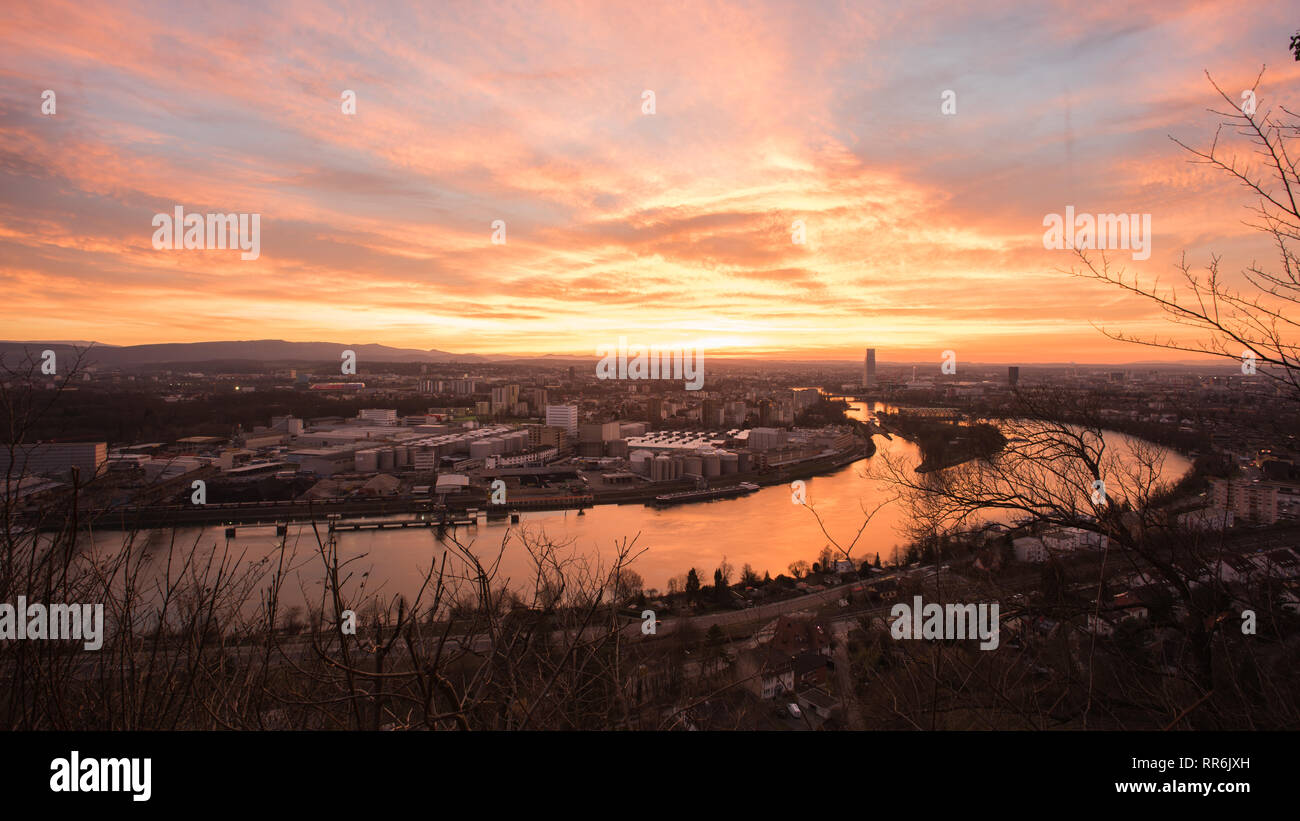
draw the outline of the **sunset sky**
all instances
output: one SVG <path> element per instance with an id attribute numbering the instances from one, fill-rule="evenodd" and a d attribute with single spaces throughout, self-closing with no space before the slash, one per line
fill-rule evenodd
<path id="1" fill-rule="evenodd" d="M 646 344 L 694 343 L 719 353 L 857 358 L 868 344 L 895 360 L 953 348 L 964 361 L 1120 361 L 1156 358 L 1158 352 L 1106 340 L 1093 324 L 1139 333 L 1169 329 L 1147 304 L 1066 274 L 1072 254 L 1042 248 L 1046 213 L 1151 213 L 1154 251 L 1146 262 L 1119 255 L 1128 270 L 1172 280 L 1181 253 L 1198 267 L 1218 252 L 1227 271 L 1275 259 L 1269 245 L 1246 225 L 1248 193 L 1220 173 L 1193 165 L 1168 136 L 1203 146 L 1212 138 L 1220 107 L 1204 71 L 1235 96 L 1266 66 L 1258 106 L 1298 108 L 1300 68 L 1286 48 L 1300 21 L 1295 2 L 1009 3 L 902 2 L 790 3 L 223 3 L 188 12 L 153 4 L 51 1 L 5 4 L 0 41 L 0 338 L 129 344 L 263 338 L 384 344 L 458 352 L 587 353 L 622 336 Z M 242 262 L 236 250 L 153 250 L 151 218 L 179 204 L 188 211 L 261 213 L 261 258 Z M 56 91 L 57 113 L 41 114 L 42 90 Z M 506 221 L 507 244 L 492 245 L 492 221 Z M 356 115 L 341 113 L 343 90 L 356 91 Z M 955 91 L 957 114 L 941 114 L 942 93 Z M 791 242 L 793 220 L 805 221 L 807 243 Z M 654 91 L 656 113 L 642 114 L 642 91 Z"/>

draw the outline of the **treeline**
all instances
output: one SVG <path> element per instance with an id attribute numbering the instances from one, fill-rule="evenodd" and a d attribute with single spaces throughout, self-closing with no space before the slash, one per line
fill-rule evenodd
<path id="1" fill-rule="evenodd" d="M 848 421 L 847 414 L 849 403 L 843 399 L 829 400 L 823 397 L 815 404 L 809 407 L 797 415 L 794 423 L 796 427 L 821 427 L 829 425 L 843 425 Z"/>
<path id="2" fill-rule="evenodd" d="M 922 460 L 916 471 L 921 473 L 953 466 L 972 459 L 990 457 L 1001 450 L 1006 444 L 1005 438 L 995 425 L 985 423 L 963 425 L 898 414 L 879 414 L 890 430 L 917 444 L 921 452 Z"/>

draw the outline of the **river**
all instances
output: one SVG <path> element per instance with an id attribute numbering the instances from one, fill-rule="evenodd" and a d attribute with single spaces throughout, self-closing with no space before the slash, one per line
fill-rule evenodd
<path id="1" fill-rule="evenodd" d="M 620 541 L 634 539 L 639 555 L 633 566 L 648 588 L 666 589 L 669 578 L 682 577 L 693 566 L 706 584 L 723 560 L 733 567 L 733 581 L 746 563 L 761 575 L 785 573 L 793 561 L 814 562 L 830 542 L 809 510 L 793 502 L 789 485 L 774 485 L 740 498 L 659 508 L 638 504 L 596 506 L 580 517 L 574 510 L 525 513 L 517 525 L 498 519 L 455 531 L 483 559 L 494 558 L 506 540 L 495 584 L 528 585 L 532 576 L 529 555 L 517 539 L 524 533 L 565 545 L 563 554 L 608 568 Z M 413 595 L 431 562 L 446 550 L 433 529 L 409 529 L 338 533 L 340 560 L 350 560 L 355 581 L 365 572 L 367 590 Z M 871 459 L 863 459 L 829 474 L 805 480 L 807 502 L 818 512 L 831 536 L 845 547 L 852 541 L 867 511 L 892 494 L 884 483 L 865 474 Z M 177 545 L 226 546 L 254 561 L 273 554 L 277 543 L 273 524 L 263 527 L 240 527 L 228 546 L 223 527 L 181 528 L 176 533 Z M 888 505 L 879 511 L 852 548 L 853 560 L 891 559 L 894 547 L 906 541 L 899 533 L 906 512 L 898 505 Z M 291 523 L 287 540 L 295 555 L 291 598 L 298 599 L 298 588 L 314 599 L 320 589 L 320 564 L 311 527 Z M 901 456 L 913 465 L 921 460 L 917 447 L 901 439 L 876 436 L 877 458 L 886 453 Z M 1190 468 L 1190 463 L 1176 453 L 1166 454 L 1165 477 L 1175 478 Z M 122 535 L 103 533 L 94 538 L 98 549 L 110 548 Z M 865 421 L 870 415 L 862 403 L 853 402 L 849 415 Z M 152 540 L 169 539 L 172 533 L 153 532 Z"/>

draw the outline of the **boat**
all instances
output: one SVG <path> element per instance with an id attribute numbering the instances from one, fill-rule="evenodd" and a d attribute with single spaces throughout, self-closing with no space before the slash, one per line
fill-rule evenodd
<path id="1" fill-rule="evenodd" d="M 655 504 L 663 506 L 675 504 L 731 498 L 747 494 L 759 489 L 759 485 L 748 482 L 743 482 L 736 485 L 718 488 L 685 491 L 658 495 L 654 499 Z"/>

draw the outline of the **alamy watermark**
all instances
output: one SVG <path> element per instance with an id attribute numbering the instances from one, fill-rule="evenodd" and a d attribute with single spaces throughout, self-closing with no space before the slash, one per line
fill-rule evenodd
<path id="1" fill-rule="evenodd" d="M 900 602 L 892 607 L 890 615 L 894 620 L 891 626 L 891 636 L 896 639 L 939 639 L 944 640 L 981 639 L 980 650 L 995 650 L 999 645 L 999 603 L 960 604 L 952 603 L 941 605 L 936 603 L 924 604 L 920 596 L 915 596 L 912 605 Z"/>
<path id="2" fill-rule="evenodd" d="M 103 644 L 103 604 L 51 604 L 33 603 L 29 605 L 25 596 L 19 595 L 16 604 L 0 603 L 0 640 L 81 640 L 85 650 L 100 650 Z"/>
<path id="3" fill-rule="evenodd" d="M 698 347 L 684 346 L 675 347 L 634 345 L 629 346 L 625 336 L 619 336 L 617 346 L 605 345 L 596 347 L 596 355 L 603 358 L 596 365 L 596 375 L 598 379 L 664 379 L 685 380 L 685 390 L 698 390 L 702 388 L 704 376 L 703 353 Z"/>
<path id="4" fill-rule="evenodd" d="M 148 801 L 151 796 L 151 758 L 81 758 L 78 750 L 73 750 L 67 758 L 59 757 L 51 761 L 50 791 L 55 792 L 126 792 L 132 794 L 132 800 L 137 802 Z"/>
<path id="5" fill-rule="evenodd" d="M 1151 214 L 1076 214 L 1073 205 L 1066 207 L 1064 216 L 1051 212 L 1044 217 L 1043 225 L 1048 228 L 1043 237 L 1044 248 L 1050 250 L 1131 250 L 1133 260 L 1148 260 L 1151 255 Z"/>
<path id="6" fill-rule="evenodd" d="M 151 224 L 156 230 L 151 238 L 154 250 L 165 250 L 240 249 L 242 260 L 256 260 L 260 255 L 260 214 L 185 213 L 182 205 L 176 205 L 173 214 L 159 213 L 154 216 Z"/>

